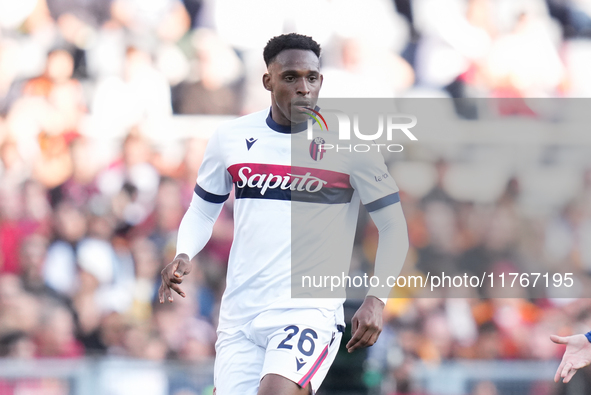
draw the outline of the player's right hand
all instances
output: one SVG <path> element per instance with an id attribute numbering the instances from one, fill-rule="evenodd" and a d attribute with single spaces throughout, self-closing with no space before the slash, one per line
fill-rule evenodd
<path id="1" fill-rule="evenodd" d="M 191 263 L 189 257 L 185 254 L 180 254 L 160 272 L 162 280 L 158 293 L 160 303 L 164 303 L 165 298 L 170 302 L 173 302 L 173 298 L 171 289 L 184 298 L 186 295 L 184 291 L 179 286 L 182 282 L 183 276 L 189 274 L 191 270 Z"/>
<path id="2" fill-rule="evenodd" d="M 554 381 L 557 382 L 562 378 L 564 383 L 568 383 L 577 371 L 591 363 L 591 344 L 587 339 L 585 335 L 579 334 L 573 336 L 563 337 L 552 335 L 550 338 L 554 343 L 567 345 L 560 365 L 557 370 L 555 376 Z"/>

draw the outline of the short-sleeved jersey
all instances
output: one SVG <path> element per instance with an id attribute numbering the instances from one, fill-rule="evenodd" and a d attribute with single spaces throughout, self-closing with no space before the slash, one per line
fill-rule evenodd
<path id="1" fill-rule="evenodd" d="M 198 176 L 195 192 L 206 201 L 220 203 L 226 201 L 233 187 L 235 191 L 234 216 L 234 238 L 229 258 L 226 286 L 222 299 L 219 323 L 220 329 L 245 324 L 262 312 L 272 309 L 317 308 L 333 311 L 341 308 L 344 298 L 292 298 L 292 281 L 299 281 L 295 270 L 302 273 L 320 264 L 335 267 L 341 265 L 347 274 L 351 258 L 360 201 L 370 212 L 399 201 L 398 188 L 388 172 L 381 154 L 335 154 L 317 149 L 318 144 L 337 143 L 335 133 L 315 134 L 313 141 L 306 140 L 306 133 L 296 133 L 303 149 L 294 149 L 294 136 L 290 127 L 277 124 L 268 109 L 226 122 L 210 138 Z"/>

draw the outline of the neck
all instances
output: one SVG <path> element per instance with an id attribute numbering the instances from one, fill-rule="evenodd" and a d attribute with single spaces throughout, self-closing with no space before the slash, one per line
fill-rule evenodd
<path id="1" fill-rule="evenodd" d="M 292 125 L 292 123 L 289 119 L 284 116 L 283 116 L 275 102 L 273 102 L 271 106 L 271 114 L 273 121 L 280 125 L 288 126 Z"/>

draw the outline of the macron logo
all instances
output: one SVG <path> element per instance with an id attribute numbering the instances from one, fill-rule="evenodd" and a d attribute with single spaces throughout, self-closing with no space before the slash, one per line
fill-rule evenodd
<path id="1" fill-rule="evenodd" d="M 252 138 L 246 139 L 246 141 L 247 149 L 250 150 L 250 149 L 257 140 L 258 142 L 258 139 L 255 139 L 251 137 Z"/>
<path id="2" fill-rule="evenodd" d="M 299 358 L 299 360 L 296 356 L 297 371 L 298 371 L 307 363 L 302 359 L 304 358 Z"/>

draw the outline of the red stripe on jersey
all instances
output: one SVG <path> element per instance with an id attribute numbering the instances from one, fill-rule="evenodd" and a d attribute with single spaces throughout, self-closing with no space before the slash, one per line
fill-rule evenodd
<path id="1" fill-rule="evenodd" d="M 350 176 L 347 174 L 329 170 L 304 167 L 253 163 L 242 163 L 232 165 L 227 169 L 231 176 L 234 183 L 241 181 L 240 173 L 242 169 L 242 177 L 249 178 L 255 175 L 265 176 L 265 178 L 269 176 L 276 176 L 283 177 L 291 175 L 294 176 L 305 176 L 308 172 L 312 176 L 325 181 L 324 187 L 329 188 L 343 188 L 347 189 L 352 188 L 350 181 Z"/>
<path id="2" fill-rule="evenodd" d="M 311 368 L 302 378 L 298 383 L 302 388 L 306 386 L 311 380 L 318 370 L 326 358 L 328 354 L 328 344 L 323 350 Z"/>

